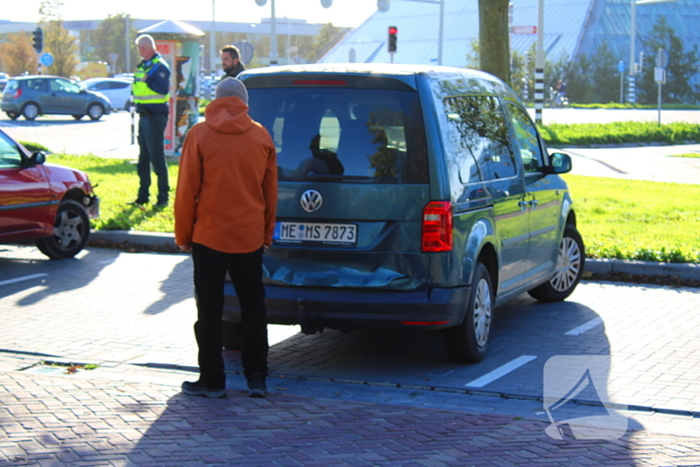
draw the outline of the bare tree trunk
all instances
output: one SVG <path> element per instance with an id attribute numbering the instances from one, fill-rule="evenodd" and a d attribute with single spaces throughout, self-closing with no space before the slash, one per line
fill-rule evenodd
<path id="1" fill-rule="evenodd" d="M 508 20 L 508 12 L 509 0 L 479 0 L 479 33 L 480 69 L 498 77 L 510 85 L 510 54 Z"/>

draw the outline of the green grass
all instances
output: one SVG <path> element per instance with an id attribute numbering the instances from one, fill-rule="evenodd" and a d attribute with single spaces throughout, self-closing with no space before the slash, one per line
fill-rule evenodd
<path id="1" fill-rule="evenodd" d="M 579 229 L 584 239 L 589 257 L 679 262 L 700 262 L 700 185 L 695 185 L 637 181 L 566 175 L 574 200 Z M 101 218 L 93 221 L 93 227 L 100 230 L 129 230 L 159 232 L 173 232 L 173 207 L 160 210 L 149 207 L 139 208 L 126 204 L 135 198 L 138 182 L 135 165 L 126 160 L 100 158 L 93 156 L 72 156 L 50 155 L 48 161 L 67 165 L 87 172 L 101 199 Z M 170 162 L 169 169 L 171 187 L 175 188 L 178 168 L 176 163 Z"/>
<path id="2" fill-rule="evenodd" d="M 136 199 L 139 183 L 135 163 L 129 160 L 103 158 L 89 156 L 48 155 L 47 161 L 69 166 L 87 172 L 93 185 L 101 201 L 100 209 L 101 217 L 92 221 L 92 227 L 98 230 L 131 230 L 157 232 L 172 232 L 174 219 L 172 211 L 172 205 L 162 209 L 155 208 L 151 205 L 140 207 L 127 204 Z M 169 179 L 171 188 L 170 199 L 174 199 L 174 189 L 177 180 L 178 162 L 168 162 Z M 155 201 L 156 195 L 156 177 L 152 173 L 151 202 Z"/>
<path id="3" fill-rule="evenodd" d="M 606 104 L 596 103 L 588 104 L 570 103 L 570 108 L 593 109 L 637 109 L 654 110 L 658 109 L 658 104 L 637 104 L 623 103 L 625 104 L 611 102 Z M 662 106 L 662 110 L 696 110 L 700 109 L 700 105 L 694 104 L 668 104 L 664 103 Z"/>
<path id="4" fill-rule="evenodd" d="M 564 175 L 574 199 L 578 226 L 587 248 L 587 256 L 598 258 L 610 258 L 676 262 L 700 262 L 700 185 L 696 185 L 614 179 L 568 175 Z"/>
<path id="5" fill-rule="evenodd" d="M 646 143 L 681 144 L 689 142 L 700 142 L 700 125 L 691 123 L 681 122 L 660 125 L 653 122 L 637 122 L 630 121 L 604 124 L 557 124 L 543 125 L 539 127 L 540 133 L 548 145 L 560 146 L 603 144 Z"/>
<path id="6" fill-rule="evenodd" d="M 684 154 L 672 155 L 666 157 L 672 157 L 691 158 L 700 158 L 700 153 L 686 153 Z"/>

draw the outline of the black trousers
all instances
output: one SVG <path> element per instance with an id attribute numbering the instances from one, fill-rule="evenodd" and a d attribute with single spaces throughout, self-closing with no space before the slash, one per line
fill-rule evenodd
<path id="1" fill-rule="evenodd" d="M 225 377 L 222 353 L 222 319 L 224 300 L 224 283 L 227 270 L 233 283 L 240 304 L 244 336 L 241 358 L 245 376 L 260 372 L 267 375 L 267 360 L 268 348 L 266 310 L 264 302 L 265 293 L 262 281 L 262 249 L 250 253 L 238 254 L 223 253 L 195 243 L 192 250 L 194 265 L 194 277 L 198 315 L 195 325 L 195 334 L 199 350 L 198 359 L 200 370 L 200 382 L 211 387 L 225 387 Z"/>
<path id="2" fill-rule="evenodd" d="M 169 188 L 168 173 L 164 151 L 164 134 L 168 120 L 168 114 L 163 112 L 148 115 L 140 114 L 138 128 L 139 157 L 137 165 L 137 171 L 140 181 L 138 199 L 143 202 L 148 201 L 151 182 L 151 164 L 158 180 L 158 202 L 167 202 L 169 197 Z"/>

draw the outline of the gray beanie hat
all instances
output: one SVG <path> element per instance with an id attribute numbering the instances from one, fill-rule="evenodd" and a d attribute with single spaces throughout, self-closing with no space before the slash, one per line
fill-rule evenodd
<path id="1" fill-rule="evenodd" d="M 215 99 L 233 96 L 239 97 L 247 106 L 248 103 L 248 94 L 244 84 L 239 79 L 228 77 L 219 82 L 215 90 Z"/>

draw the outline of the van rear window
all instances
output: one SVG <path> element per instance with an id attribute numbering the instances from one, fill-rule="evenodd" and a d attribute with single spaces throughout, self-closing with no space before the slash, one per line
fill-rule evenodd
<path id="1" fill-rule="evenodd" d="M 281 181 L 308 181 L 370 183 L 428 183 L 428 165 L 424 126 L 417 93 L 408 91 L 342 88 L 259 88 L 249 89 L 250 116 L 265 126 L 273 137 L 278 154 L 278 174 Z"/>

